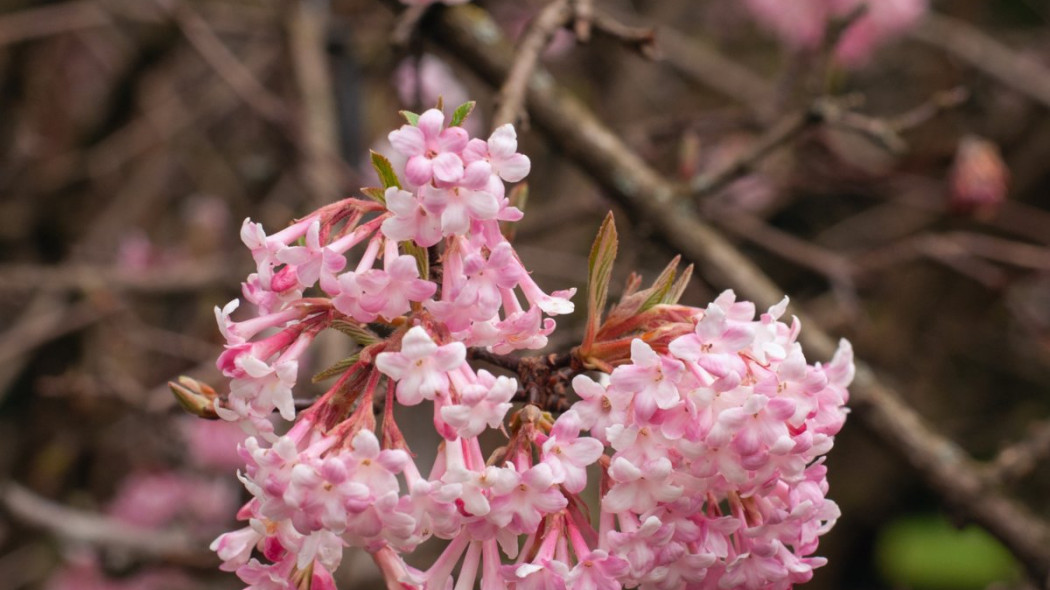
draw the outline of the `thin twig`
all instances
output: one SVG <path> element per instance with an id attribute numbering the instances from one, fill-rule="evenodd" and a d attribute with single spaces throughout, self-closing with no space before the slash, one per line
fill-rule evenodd
<path id="1" fill-rule="evenodd" d="M 498 101 L 499 106 L 493 120 L 493 128 L 508 123 L 525 122 L 524 102 L 527 86 L 532 78 L 540 55 L 547 46 L 556 31 L 568 23 L 572 15 L 570 0 L 552 0 L 549 4 L 541 10 L 524 35 L 516 51 L 514 61 L 499 92 Z"/>
<path id="2" fill-rule="evenodd" d="M 775 305 L 784 292 L 735 247 L 697 217 L 690 204 L 676 200 L 677 189 L 633 153 L 580 102 L 552 82 L 546 72 L 536 72 L 548 78 L 547 82 L 528 85 L 527 100 L 531 116 L 546 135 L 626 206 L 657 229 L 656 235 L 687 257 L 701 265 L 710 281 L 731 286 L 761 307 Z M 978 464 L 953 442 L 933 430 L 925 420 L 887 387 L 863 361 L 857 361 L 850 405 L 858 418 L 899 452 L 947 502 L 1000 539 L 1014 553 L 1040 585 L 1046 582 L 1050 571 L 1050 526 L 1026 507 L 986 484 Z M 432 32 L 436 39 L 480 75 L 496 85 L 504 82 L 511 68 L 509 50 L 490 38 L 494 25 L 456 9 L 444 10 Z M 817 358 L 829 358 L 835 350 L 835 340 L 795 309 L 805 327 L 799 341 Z"/>
<path id="3" fill-rule="evenodd" d="M 1004 447 L 988 465 L 986 475 L 990 481 L 997 484 L 1016 481 L 1032 472 L 1040 462 L 1050 457 L 1050 421 L 1044 420 L 1031 427 L 1027 437 L 1011 445 Z"/>

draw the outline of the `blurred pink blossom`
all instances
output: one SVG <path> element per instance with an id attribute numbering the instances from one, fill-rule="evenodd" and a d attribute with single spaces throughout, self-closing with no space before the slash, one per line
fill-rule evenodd
<path id="1" fill-rule="evenodd" d="M 828 26 L 835 19 L 847 18 L 863 6 L 864 12 L 843 33 L 834 50 L 835 59 L 845 67 L 856 68 L 865 65 L 878 47 L 915 25 L 928 9 L 928 0 L 795 0 L 788 2 L 781 0 L 745 0 L 745 5 L 757 22 L 778 37 L 784 44 L 793 49 L 811 51 L 817 49 L 825 39 Z"/>

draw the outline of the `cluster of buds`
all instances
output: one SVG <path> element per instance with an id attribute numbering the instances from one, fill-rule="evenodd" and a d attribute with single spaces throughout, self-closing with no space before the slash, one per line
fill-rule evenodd
<path id="1" fill-rule="evenodd" d="M 248 526 L 221 536 L 212 544 L 227 569 L 255 589 L 334 588 L 333 574 L 347 545 L 370 552 L 391 589 L 574 589 L 783 588 L 808 580 L 822 559 L 811 555 L 839 512 L 828 499 L 823 460 L 844 420 L 853 357 L 846 342 L 828 366 L 808 365 L 797 342 L 798 322 L 780 323 L 787 300 L 756 319 L 754 306 L 726 293 L 704 309 L 677 304 L 689 273 L 675 279 L 676 262 L 647 290 L 634 280 L 620 304 L 603 313 L 617 237 L 609 217 L 592 250 L 586 336 L 570 355 L 518 359 L 508 353 L 545 347 L 556 315 L 573 312 L 572 290 L 546 293 L 533 281 L 500 227 L 522 216 L 505 184 L 521 181 L 530 170 L 511 125 L 500 127 L 486 140 L 470 138 L 460 125 L 474 107 L 469 103 L 455 110 L 449 123 L 440 109 L 404 114 L 408 123 L 390 134 L 391 146 L 408 160 L 400 171 L 376 153 L 372 160 L 384 186 L 322 208 L 273 235 L 247 220 L 241 233 L 259 268 L 244 283 L 243 296 L 259 310 L 253 319 L 233 321 L 237 300 L 215 312 L 227 345 L 217 364 L 232 383 L 224 396 L 190 380 L 175 388 L 184 405 L 199 413 L 238 422 L 252 435 L 239 449 L 246 466 L 240 477 L 252 498 L 238 513 Z M 320 330 L 342 330 L 360 346 L 354 355 L 317 376 L 336 380 L 326 392 L 298 415 L 293 399 L 300 359 Z M 442 443 L 430 473 L 421 472 L 394 417 L 395 405 L 427 405 Z M 502 366 L 543 366 L 545 378 L 529 384 L 529 370 L 510 378 L 470 366 L 470 351 Z M 432 536 L 449 541 L 440 555 L 426 570 L 410 566 L 404 557 Z M 505 434 L 506 444 L 486 453 L 479 438 L 492 429 Z M 282 435 L 273 427 L 273 413 L 294 424 Z M 599 490 L 598 504 L 589 506 L 581 497 L 588 488 Z M 571 384 L 578 398 L 571 406 L 559 379 Z"/>

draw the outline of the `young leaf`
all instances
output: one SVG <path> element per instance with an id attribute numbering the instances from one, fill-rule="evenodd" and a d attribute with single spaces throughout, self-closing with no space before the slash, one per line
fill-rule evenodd
<path id="1" fill-rule="evenodd" d="M 378 175 L 384 189 L 392 187 L 401 188 L 401 185 L 393 169 L 392 165 L 388 159 L 375 151 L 371 151 L 371 158 L 372 164 Z"/>
<path id="2" fill-rule="evenodd" d="M 682 257 L 676 256 L 665 268 L 653 283 L 651 287 L 646 290 L 646 296 L 637 313 L 644 312 L 658 304 L 663 303 L 667 295 L 670 291 L 674 282 L 678 265 Z"/>
<path id="3" fill-rule="evenodd" d="M 377 187 L 365 187 L 360 189 L 364 195 L 376 201 L 385 205 L 385 189 Z"/>
<path id="4" fill-rule="evenodd" d="M 317 383 L 338 375 L 346 371 L 360 360 L 359 353 L 341 360 L 324 370 L 318 373 L 312 377 L 312 382 Z"/>
<path id="5" fill-rule="evenodd" d="M 682 296 L 688 284 L 695 266 L 690 263 L 677 279 L 674 284 L 665 296 L 662 303 L 667 304 L 677 304 Z"/>
<path id="6" fill-rule="evenodd" d="M 417 126 L 420 115 L 410 111 L 403 110 L 398 113 L 407 121 L 408 125 Z"/>
<path id="7" fill-rule="evenodd" d="M 460 126 L 463 122 L 473 111 L 476 105 L 476 101 L 470 101 L 457 107 L 453 113 L 451 121 L 449 126 Z"/>
<path id="8" fill-rule="evenodd" d="M 422 247 L 411 241 L 405 241 L 398 244 L 404 252 L 413 256 L 416 260 L 419 271 L 420 277 L 425 280 L 429 280 L 429 254 L 427 248 Z"/>
<path id="9" fill-rule="evenodd" d="M 604 220 L 593 243 L 588 262 L 588 310 L 586 330 L 581 349 L 585 351 L 593 344 L 601 323 L 601 319 L 607 300 L 609 282 L 618 247 L 618 238 L 612 213 L 610 212 Z"/>
<path id="10" fill-rule="evenodd" d="M 366 327 L 357 323 L 344 320 L 334 320 L 330 326 L 350 337 L 356 343 L 363 347 L 371 345 L 381 341 L 380 337 Z"/>

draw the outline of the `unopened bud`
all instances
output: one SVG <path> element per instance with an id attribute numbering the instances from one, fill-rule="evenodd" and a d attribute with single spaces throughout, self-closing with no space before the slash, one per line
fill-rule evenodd
<path id="1" fill-rule="evenodd" d="M 1008 189 L 1009 172 L 997 146 L 993 143 L 978 136 L 968 135 L 960 140 L 949 179 L 950 206 L 953 211 L 981 216 L 993 215 L 1006 197 Z"/>
<path id="2" fill-rule="evenodd" d="M 185 376 L 180 376 L 177 382 L 168 382 L 169 387 L 180 405 L 189 412 L 199 417 L 209 419 L 219 419 L 215 409 L 217 394 L 213 388 L 195 379 Z"/>

